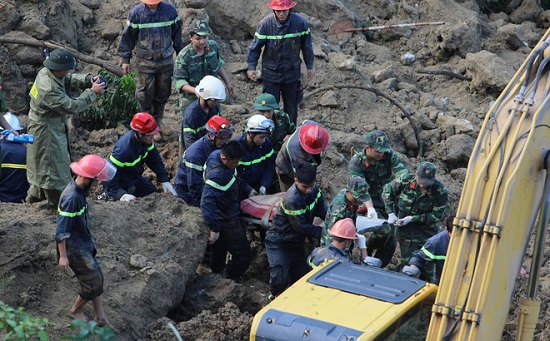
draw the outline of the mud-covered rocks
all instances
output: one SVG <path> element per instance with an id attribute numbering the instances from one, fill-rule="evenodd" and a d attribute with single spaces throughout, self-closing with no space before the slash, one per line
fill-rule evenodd
<path id="1" fill-rule="evenodd" d="M 495 54 L 485 50 L 477 53 L 470 53 L 466 55 L 465 61 L 465 65 L 467 69 L 467 75 L 473 78 L 469 85 L 472 90 L 481 93 L 487 92 L 498 93 L 503 90 L 514 74 L 514 70 L 511 65 Z"/>

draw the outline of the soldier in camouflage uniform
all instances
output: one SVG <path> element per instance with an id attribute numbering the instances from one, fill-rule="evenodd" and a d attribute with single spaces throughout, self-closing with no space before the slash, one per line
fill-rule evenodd
<path id="1" fill-rule="evenodd" d="M 407 175 L 396 179 L 386 185 L 382 195 L 388 215 L 388 223 L 398 225 L 397 238 L 399 242 L 401 251 L 401 264 L 400 269 L 408 264 L 413 252 L 421 249 L 428 239 L 439 232 L 438 222 L 442 220 L 448 204 L 448 191 L 445 185 L 435 178 L 436 166 L 429 162 L 422 162 L 418 167 L 416 173 Z M 433 277 L 432 272 L 428 276 Z"/>
<path id="2" fill-rule="evenodd" d="M 378 130 L 370 131 L 366 136 L 366 145 L 364 149 L 356 153 L 350 161 L 348 168 L 351 176 L 360 176 L 366 180 L 368 192 L 367 197 L 364 203 L 369 218 L 387 218 L 384 203 L 382 199 L 382 194 L 384 186 L 390 182 L 394 177 L 398 178 L 408 173 L 405 167 L 391 148 L 386 134 L 382 131 Z M 394 228 L 388 224 L 383 224 L 381 228 L 372 232 L 367 239 L 367 251 L 369 256 L 374 256 L 382 261 L 382 266 L 385 267 L 391 260 L 395 251 L 397 243 L 395 236 Z"/>
<path id="3" fill-rule="evenodd" d="M 275 126 L 270 138 L 275 153 L 277 153 L 281 148 L 286 136 L 290 135 L 296 130 L 295 124 L 290 119 L 287 113 L 281 111 L 278 103 L 273 95 L 267 93 L 263 93 L 258 96 L 252 108 L 267 118 L 272 120 Z"/>
<path id="4" fill-rule="evenodd" d="M 197 99 L 195 88 L 205 76 L 210 75 L 220 78 L 224 83 L 230 96 L 233 92 L 233 87 L 223 68 L 224 62 L 219 53 L 218 44 L 213 40 L 209 40 L 209 29 L 208 24 L 204 21 L 196 21 L 191 24 L 189 36 L 191 43 L 184 47 L 178 55 L 176 59 L 174 70 L 175 87 L 180 96 L 180 110 L 183 124 L 184 116 L 184 112 L 188 105 Z M 180 157 L 183 151 L 183 137 L 181 137 L 180 146 Z M 183 126 L 180 133 L 183 134 Z"/>

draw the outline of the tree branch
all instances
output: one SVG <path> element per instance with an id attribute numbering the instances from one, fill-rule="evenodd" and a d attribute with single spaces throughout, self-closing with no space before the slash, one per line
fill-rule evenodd
<path id="1" fill-rule="evenodd" d="M 422 74 L 445 75 L 462 80 L 469 81 L 473 80 L 471 78 L 446 70 L 418 70 L 415 72 Z"/>

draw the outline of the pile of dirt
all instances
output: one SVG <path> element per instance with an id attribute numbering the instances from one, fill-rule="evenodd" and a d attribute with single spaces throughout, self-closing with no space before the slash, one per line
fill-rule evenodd
<path id="1" fill-rule="evenodd" d="M 329 201 L 346 183 L 348 162 L 353 149 L 363 148 L 365 133 L 373 129 L 386 130 L 395 150 L 411 171 L 422 161 L 433 161 L 438 167 L 438 177 L 448 186 L 451 210 L 457 207 L 469 157 L 487 109 L 542 35 L 550 17 L 534 0 L 516 1 L 506 13 L 483 13 L 475 0 L 429 0 L 422 2 L 375 0 L 366 5 L 362 0 L 299 0 L 295 10 L 308 19 L 314 39 L 316 77 L 303 81 L 305 95 L 298 119 L 313 119 L 325 125 L 331 133 L 331 141 L 319 170 L 318 180 Z M 98 192 L 91 192 L 92 229 L 97 241 L 100 261 L 106 278 L 105 296 L 106 310 L 122 339 L 174 339 L 165 327 L 170 318 L 185 339 L 247 339 L 252 315 L 267 303 L 268 279 L 267 260 L 257 232 L 251 235 L 254 260 L 242 283 L 236 283 L 214 274 L 200 264 L 208 232 L 199 210 L 189 207 L 176 199 L 159 194 L 130 203 L 106 203 L 93 200 Z M 54 238 L 56 215 L 36 205 L 0 204 L 0 278 L 15 277 L 2 293 L 2 300 L 14 306 L 24 306 L 33 316 L 44 316 L 56 323 L 49 329 L 52 340 L 69 333 L 64 315 L 76 294 L 77 286 L 74 279 L 64 278 L 56 268 Z M 117 45 L 129 11 L 139 1 L 105 0 L 1 0 L 1 12 L 6 20 L 0 21 L 0 36 L 58 41 L 87 54 L 118 65 Z M 271 12 L 264 1 L 234 0 L 173 0 L 185 27 L 194 19 L 208 19 L 236 92 L 222 106 L 225 115 L 239 130 L 252 112 L 251 105 L 261 90 L 261 82 L 250 82 L 246 76 L 246 52 L 260 19 Z M 42 49 L 16 44 L 2 44 L 0 48 L 0 73 L 8 106 L 25 124 L 28 110 L 28 92 L 43 60 Z M 115 141 L 126 131 L 126 127 L 91 132 L 78 126 L 71 130 L 71 147 L 74 160 L 90 152 L 108 156 Z M 174 94 L 170 97 L 164 122 L 175 132 L 156 143 L 172 177 L 176 174 L 177 164 L 178 97 Z M 338 27 L 380 25 L 444 20 L 445 25 L 387 30 L 370 33 L 336 33 Z M 537 331 L 538 339 L 546 339 L 550 333 L 548 312 L 544 317 L 550 294 L 550 265 L 545 263 L 541 272 L 540 296 L 544 303 L 541 315 L 544 322 Z M 515 335 L 512 316 L 503 337 L 507 340 Z M 82 72 L 98 73 L 98 66 L 82 64 Z M 521 282 L 518 295 L 526 289 Z"/>

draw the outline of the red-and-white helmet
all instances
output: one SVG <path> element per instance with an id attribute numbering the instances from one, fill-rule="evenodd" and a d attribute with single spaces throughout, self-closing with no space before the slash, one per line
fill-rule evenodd
<path id="1" fill-rule="evenodd" d="M 211 138 L 218 137 L 224 140 L 230 140 L 233 134 L 234 128 L 230 124 L 227 119 L 219 115 L 213 115 L 208 121 L 205 126 L 206 130 L 208 131 Z"/>
<path id="2" fill-rule="evenodd" d="M 135 113 L 130 125 L 131 129 L 143 134 L 156 134 L 160 131 L 153 116 L 146 112 Z"/>
<path id="3" fill-rule="evenodd" d="M 351 218 L 346 218 L 337 221 L 328 232 L 332 236 L 338 237 L 346 239 L 357 239 L 356 228 Z"/>
<path id="4" fill-rule="evenodd" d="M 87 178 L 100 180 L 101 181 L 108 181 L 112 179 L 116 173 L 116 167 L 112 165 L 109 161 L 97 155 L 90 154 L 83 157 L 77 162 L 72 162 L 70 165 L 71 170 L 76 174 Z"/>
<path id="5" fill-rule="evenodd" d="M 287 0 L 272 0 L 268 3 L 268 7 L 269 7 L 274 10 L 285 10 L 293 8 L 297 4 L 295 1 Z"/>
<path id="6" fill-rule="evenodd" d="M 327 148 L 330 138 L 328 131 L 320 125 L 315 123 L 308 123 L 299 127 L 299 140 L 302 147 L 305 151 L 311 154 L 319 154 Z"/>

